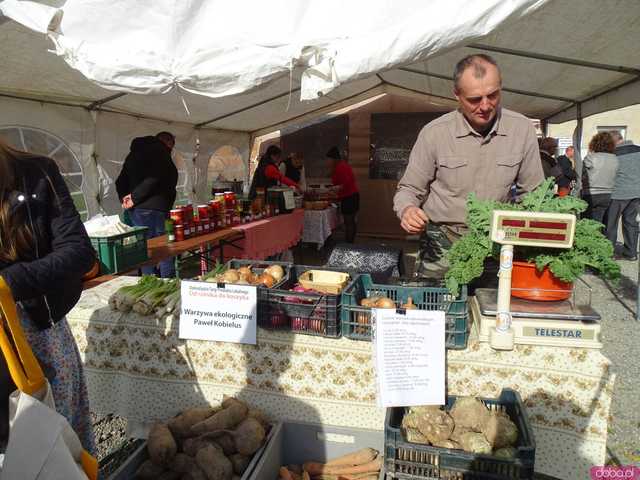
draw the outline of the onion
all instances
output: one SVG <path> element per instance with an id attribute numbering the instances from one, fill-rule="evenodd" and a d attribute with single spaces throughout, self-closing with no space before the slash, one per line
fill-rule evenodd
<path id="1" fill-rule="evenodd" d="M 281 281 L 284 276 L 284 271 L 281 265 L 272 265 L 264 270 L 264 273 L 266 273 L 272 276 L 275 280 L 277 282 Z"/>
<path id="2" fill-rule="evenodd" d="M 225 272 L 222 276 L 222 281 L 225 283 L 233 283 L 237 282 L 240 278 L 238 272 L 235 270 L 230 269 Z"/>
<path id="3" fill-rule="evenodd" d="M 273 276 L 267 273 L 263 273 L 258 277 L 257 282 L 259 284 L 263 285 L 268 288 L 270 288 L 274 286 L 276 282 L 276 281 Z"/>
<path id="4" fill-rule="evenodd" d="M 394 301 L 386 297 L 383 297 L 378 300 L 375 304 L 375 308 L 386 309 L 395 309 L 396 305 Z"/>
<path id="5" fill-rule="evenodd" d="M 241 278 L 242 276 L 247 277 L 252 274 L 252 272 L 251 267 L 247 266 L 242 266 L 244 267 L 240 267 L 237 271 Z"/>
<path id="6" fill-rule="evenodd" d="M 402 306 L 403 309 L 411 310 L 413 309 L 417 309 L 417 307 L 413 302 L 413 300 L 411 296 L 409 296 L 406 303 L 405 302 Z"/>

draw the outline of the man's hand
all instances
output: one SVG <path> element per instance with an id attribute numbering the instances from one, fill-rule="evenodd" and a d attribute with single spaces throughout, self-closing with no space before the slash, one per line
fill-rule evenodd
<path id="1" fill-rule="evenodd" d="M 401 226 L 405 231 L 411 234 L 416 234 L 422 232 L 425 228 L 429 220 L 425 213 L 421 208 L 414 206 L 410 206 L 405 209 L 402 215 Z"/>
<path id="2" fill-rule="evenodd" d="M 123 209 L 130 209 L 134 207 L 134 205 L 131 194 L 129 194 L 122 198 L 122 205 Z"/>

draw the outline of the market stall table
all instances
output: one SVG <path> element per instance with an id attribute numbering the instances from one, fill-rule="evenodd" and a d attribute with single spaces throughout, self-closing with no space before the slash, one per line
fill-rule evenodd
<path id="1" fill-rule="evenodd" d="M 134 283 L 137 278 L 121 277 L 84 293 L 78 304 L 67 317 L 84 362 L 92 410 L 100 414 L 116 414 L 134 421 L 146 422 L 170 417 L 189 406 L 221 400 L 223 394 L 238 394 L 276 419 L 283 418 L 340 426 L 384 429 L 384 411 L 376 407 L 374 377 L 370 343 L 341 339 L 332 339 L 259 329 L 257 346 L 199 341 L 185 341 L 178 338 L 178 320 L 170 318 L 159 321 L 155 318 L 111 311 L 107 304 L 109 295 L 122 285 Z M 447 352 L 448 393 L 459 395 L 497 396 L 503 387 L 515 388 L 526 404 L 537 442 L 536 471 L 567 480 L 588 478 L 589 466 L 604 465 L 608 420 L 615 377 L 608 361 L 599 350 L 517 345 L 513 351 L 495 352 L 485 343 L 479 343 L 472 338 L 468 350 Z"/>
<path id="2" fill-rule="evenodd" d="M 284 214 L 233 227 L 233 231 L 240 232 L 244 235 L 244 239 L 229 245 L 225 250 L 225 257 L 229 259 L 234 258 L 263 260 L 273 255 L 283 252 L 296 245 L 300 240 L 302 235 L 304 216 L 304 210 L 298 209 L 289 214 Z"/>
<path id="3" fill-rule="evenodd" d="M 211 260 L 212 253 L 219 250 L 222 259 L 225 245 L 244 238 L 242 232 L 229 228 L 211 233 L 190 238 L 183 241 L 168 243 L 166 234 L 147 240 L 148 260 L 132 266 L 127 271 L 112 275 L 105 275 L 99 276 L 85 282 L 83 286 L 84 289 L 92 288 L 124 274 L 136 271 L 142 266 L 149 265 L 154 265 L 167 258 L 178 257 L 183 253 L 188 252 L 192 255 Z M 176 274 L 179 275 L 179 268 L 176 268 Z"/>
<path id="4" fill-rule="evenodd" d="M 341 222 L 341 217 L 338 213 L 336 207 L 330 207 L 323 210 L 314 210 L 306 209 L 304 215 L 304 223 L 302 241 L 305 243 L 310 243 L 317 244 L 318 248 L 321 248 L 332 233 Z"/>

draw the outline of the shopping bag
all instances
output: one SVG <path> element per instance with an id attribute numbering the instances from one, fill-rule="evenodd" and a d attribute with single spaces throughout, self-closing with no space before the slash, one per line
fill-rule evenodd
<path id="1" fill-rule="evenodd" d="M 98 465 L 96 460 L 83 449 L 77 436 L 65 418 L 55 411 L 55 406 L 51 388 L 27 341 L 17 316 L 17 310 L 10 291 L 4 280 L 0 276 L 0 348 L 5 358 L 11 377 L 18 389 L 11 394 L 9 401 L 9 439 L 0 476 L 0 480 L 97 480 Z"/>

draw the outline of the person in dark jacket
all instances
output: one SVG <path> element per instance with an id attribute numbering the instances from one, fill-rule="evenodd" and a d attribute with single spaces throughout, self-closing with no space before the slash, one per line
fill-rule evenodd
<path id="1" fill-rule="evenodd" d="M 76 305 L 82 290 L 82 277 L 94 266 L 95 254 L 66 184 L 54 161 L 15 150 L 0 141 L 0 288 L 9 290 L 17 305 L 19 317 L 29 343 L 51 385 L 57 411 L 68 419 L 87 451 L 94 452 L 94 442 L 87 391 L 79 353 L 65 316 Z M 0 442 L 7 440 L 8 426 L 8 396 L 15 388 L 8 372 L 4 357 L 0 354 Z"/>
<path id="2" fill-rule="evenodd" d="M 170 132 L 161 132 L 155 136 L 139 137 L 132 141 L 130 151 L 126 158 L 121 172 L 116 181 L 116 188 L 124 209 L 129 210 L 129 216 L 135 226 L 143 226 L 148 227 L 147 238 L 153 238 L 165 234 L 165 221 L 175 201 L 178 176 L 177 169 L 171 157 L 171 153 L 175 144 L 175 137 Z M 166 278 L 175 277 L 174 260 L 170 258 L 160 262 L 159 267 L 161 277 Z M 154 274 L 153 266 L 142 267 L 143 274 Z"/>
<path id="3" fill-rule="evenodd" d="M 549 178 L 552 177 L 556 179 L 556 184 L 562 175 L 562 171 L 554 157 L 557 147 L 557 140 L 552 137 L 546 137 L 541 140 L 539 145 L 541 161 L 545 178 Z"/>
<path id="4" fill-rule="evenodd" d="M 574 158 L 575 150 L 573 146 L 570 146 L 566 148 L 564 155 L 560 155 L 557 159 L 557 164 L 560 168 L 562 173 L 557 180 L 558 187 L 558 192 L 560 196 L 568 195 L 571 191 L 577 179 L 577 173 L 575 169 Z"/>
<path id="5" fill-rule="evenodd" d="M 280 148 L 274 145 L 270 145 L 267 149 L 265 153 L 261 158 L 255 170 L 250 189 L 250 199 L 256 198 L 258 188 L 262 188 L 267 189 L 276 186 L 279 182 L 299 190 L 299 187 L 297 183 L 280 172 L 279 166 L 282 161 L 282 152 Z"/>

